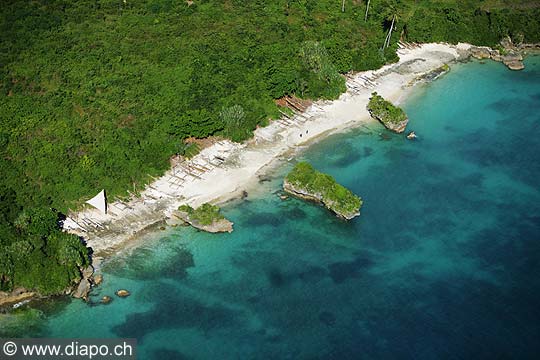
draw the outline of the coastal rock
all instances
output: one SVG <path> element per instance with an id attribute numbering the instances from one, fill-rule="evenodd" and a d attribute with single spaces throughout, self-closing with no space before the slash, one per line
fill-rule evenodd
<path id="1" fill-rule="evenodd" d="M 173 215 L 181 219 L 185 222 L 194 227 L 200 230 L 205 231 L 211 233 L 219 233 L 226 232 L 231 233 L 233 230 L 233 223 L 227 219 L 223 218 L 216 220 L 209 224 L 203 224 L 190 216 L 188 212 L 179 210 L 176 210 Z"/>
<path id="2" fill-rule="evenodd" d="M 531 43 L 533 44 L 527 43 L 521 43 L 523 44 L 519 44 L 518 49 L 521 50 L 540 50 L 540 43 Z"/>
<path id="3" fill-rule="evenodd" d="M 333 212 L 339 217 L 348 220 L 360 215 L 359 209 L 353 212 L 347 213 L 340 213 L 335 211 L 333 207 L 333 203 L 324 201 L 322 194 L 309 192 L 307 189 L 303 189 L 292 184 L 285 178 L 283 185 L 283 190 L 297 197 L 305 200 L 312 201 L 322 204 L 328 209 Z"/>
<path id="4" fill-rule="evenodd" d="M 130 296 L 131 294 L 128 290 L 122 289 L 118 290 L 114 293 L 119 297 L 124 298 Z"/>
<path id="5" fill-rule="evenodd" d="M 507 50 L 511 50 L 515 49 L 515 47 L 512 40 L 509 36 L 507 36 L 500 40 L 500 44 L 503 49 Z"/>
<path id="6" fill-rule="evenodd" d="M 522 61 L 517 61 L 511 61 L 504 64 L 511 70 L 515 70 L 515 71 L 519 70 L 523 70 L 525 67 Z"/>
<path id="7" fill-rule="evenodd" d="M 23 288 L 17 288 L 10 293 L 8 292 L 0 292 L 0 307 L 20 303 L 18 302 L 30 300 L 36 296 L 35 292 L 28 291 Z"/>
<path id="8" fill-rule="evenodd" d="M 102 274 L 98 274 L 93 277 L 93 281 L 94 285 L 100 285 L 103 281 L 103 276 Z"/>
<path id="9" fill-rule="evenodd" d="M 522 63 L 523 58 L 521 54 L 513 52 L 510 52 L 510 53 L 502 57 L 502 60 L 505 65 L 511 70 L 521 70 L 524 68 L 523 61 Z"/>
<path id="10" fill-rule="evenodd" d="M 412 131 L 407 135 L 407 139 L 412 140 L 416 139 L 417 137 L 414 131 Z"/>
<path id="11" fill-rule="evenodd" d="M 405 130 L 409 120 L 407 119 L 398 123 L 394 123 L 384 122 L 380 119 L 375 116 L 374 117 L 382 123 L 389 130 L 393 131 L 397 133 L 403 133 Z"/>
<path id="12" fill-rule="evenodd" d="M 90 291 L 91 287 L 90 281 L 88 279 L 84 278 L 85 279 L 82 279 L 78 285 L 77 289 L 71 295 L 75 298 L 81 298 L 86 300 Z"/>
<path id="13" fill-rule="evenodd" d="M 467 61 L 470 59 L 471 55 L 471 53 L 469 49 L 457 48 L 456 50 L 458 54 L 458 56 L 457 61 L 462 62 Z"/>
<path id="14" fill-rule="evenodd" d="M 86 279 L 90 279 L 92 276 L 94 272 L 94 269 L 92 265 L 89 265 L 88 267 L 81 269 L 81 273 L 83 278 Z"/>
<path id="15" fill-rule="evenodd" d="M 484 59 L 488 59 L 491 57 L 490 50 L 489 48 L 485 47 L 480 47 L 472 46 L 470 49 L 471 55 L 475 58 L 480 60 Z"/>
<path id="16" fill-rule="evenodd" d="M 503 60 L 503 58 L 499 51 L 500 50 L 490 50 L 490 55 L 491 59 L 498 62 L 502 62 Z"/>
<path id="17" fill-rule="evenodd" d="M 186 224 L 184 223 L 186 222 L 175 213 L 173 213 L 170 217 L 166 219 L 166 224 L 169 226 L 175 227 L 178 226 Z"/>
<path id="18" fill-rule="evenodd" d="M 520 61 L 524 60 L 523 59 L 522 55 L 518 53 L 514 52 L 509 52 L 509 53 L 503 56 L 503 62 Z"/>

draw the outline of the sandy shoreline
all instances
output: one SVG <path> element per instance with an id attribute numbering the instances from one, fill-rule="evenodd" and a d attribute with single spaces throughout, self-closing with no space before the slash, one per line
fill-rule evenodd
<path id="1" fill-rule="evenodd" d="M 348 77 L 347 84 L 348 91 L 334 101 L 317 101 L 303 113 L 289 119 L 283 118 L 255 131 L 253 139 L 243 144 L 235 144 L 228 141 L 221 141 L 205 149 L 189 162 L 175 166 L 146 187 L 139 197 L 126 202 L 116 201 L 109 204 L 108 214 L 101 213 L 96 209 L 89 208 L 80 212 L 71 214 L 63 226 L 69 231 L 84 237 L 96 255 L 105 255 L 115 252 L 140 232 L 165 219 L 180 205 L 186 203 L 196 207 L 205 202 L 221 203 L 237 196 L 258 183 L 259 177 L 280 160 L 292 154 L 324 136 L 364 124 L 371 121 L 366 106 L 373 91 L 398 104 L 407 97 L 419 77 L 460 58 L 460 50 L 467 50 L 469 45 L 424 44 L 415 48 L 398 50 L 400 61 L 377 70 L 358 73 Z"/>

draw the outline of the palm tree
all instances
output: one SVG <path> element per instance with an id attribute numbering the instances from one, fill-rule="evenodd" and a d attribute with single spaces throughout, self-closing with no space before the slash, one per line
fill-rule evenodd
<path id="1" fill-rule="evenodd" d="M 394 26 L 397 16 L 397 15 L 395 12 L 392 17 L 392 19 L 391 26 L 387 35 L 385 41 L 383 45 L 383 50 L 386 46 L 387 48 L 390 44 L 391 37 Z"/>
<path id="2" fill-rule="evenodd" d="M 369 10 L 370 0 L 368 0 L 367 3 L 366 11 L 365 16 L 365 21 L 367 21 L 368 12 Z"/>

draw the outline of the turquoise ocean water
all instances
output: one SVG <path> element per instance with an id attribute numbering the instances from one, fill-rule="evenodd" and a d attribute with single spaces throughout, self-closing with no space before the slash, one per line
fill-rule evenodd
<path id="1" fill-rule="evenodd" d="M 333 136 L 311 147 L 303 157 L 364 198 L 362 216 L 347 223 L 334 217 L 321 207 L 293 199 L 283 201 L 275 194 L 290 163 L 275 172 L 273 181 L 265 182 L 245 200 L 226 205 L 224 214 L 236 224 L 233 234 L 211 235 L 184 228 L 172 229 L 145 240 L 144 246 L 120 254 L 104 265 L 105 284 L 94 292 L 94 302 L 122 287 L 132 291 L 132 297 L 114 300 L 110 305 L 87 305 L 80 301 L 58 300 L 31 305 L 42 314 L 18 327 L 3 327 L 3 335 L 58 337 L 137 337 L 140 359 L 450 359 L 539 358 L 540 339 L 540 57 L 528 57 L 525 71 L 513 73 L 497 62 L 458 64 L 442 79 L 420 87 L 404 106 L 419 140 L 407 141 L 403 135 L 390 134 L 375 122 L 345 134 Z"/>

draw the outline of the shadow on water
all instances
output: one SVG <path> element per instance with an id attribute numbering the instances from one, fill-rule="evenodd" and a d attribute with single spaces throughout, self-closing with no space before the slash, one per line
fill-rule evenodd
<path id="1" fill-rule="evenodd" d="M 152 310 L 140 313 L 135 312 L 128 315 L 123 323 L 114 327 L 113 332 L 120 337 L 136 337 L 140 343 L 144 341 L 144 336 L 156 330 L 171 329 L 185 329 L 196 328 L 202 331 L 206 332 L 220 328 L 225 328 L 233 326 L 239 322 L 238 312 L 223 306 L 220 306 L 214 303 L 210 304 L 202 300 L 196 299 L 184 293 L 175 287 L 161 283 L 156 283 L 154 287 L 150 287 L 147 291 L 152 294 L 151 299 L 154 303 Z"/>
<path id="2" fill-rule="evenodd" d="M 364 255 L 356 257 L 353 261 L 346 261 L 336 262 L 328 265 L 329 274 L 331 278 L 335 283 L 339 284 L 349 279 L 356 278 L 365 274 L 374 263 L 373 259 L 369 256 Z"/>
<path id="3" fill-rule="evenodd" d="M 53 297 L 35 300 L 27 304 L 6 314 L 0 314 L 0 338 L 21 337 L 46 337 L 46 324 L 45 320 L 49 317 L 60 314 L 74 301 L 82 301 L 73 299 L 68 296 L 57 296 Z"/>
<path id="4" fill-rule="evenodd" d="M 159 252 L 154 248 L 135 248 L 127 255 L 115 257 L 103 267 L 105 272 L 113 272 L 118 276 L 131 279 L 149 280 L 165 278 L 182 279 L 187 276 L 187 269 L 195 266 L 193 255 L 187 248 L 179 245 L 167 246 L 166 251 Z"/>

